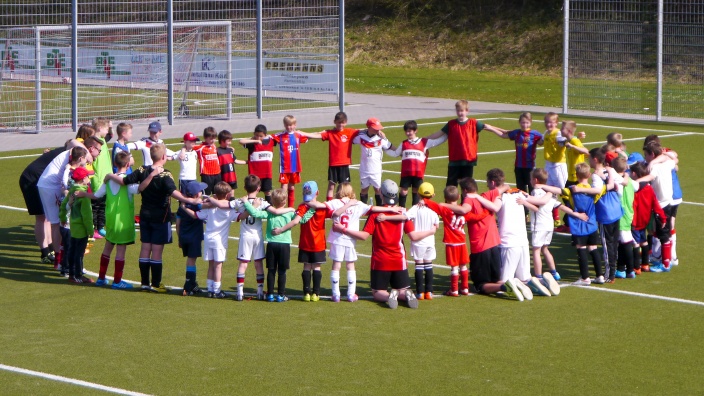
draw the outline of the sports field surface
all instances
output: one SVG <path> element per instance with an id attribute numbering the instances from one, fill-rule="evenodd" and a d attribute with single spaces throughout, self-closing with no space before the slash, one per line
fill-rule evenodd
<path id="1" fill-rule="evenodd" d="M 428 395 L 469 394 L 701 394 L 704 375 L 704 269 L 699 234 L 704 213 L 704 189 L 699 171 L 704 168 L 704 126 L 568 117 L 576 120 L 588 148 L 600 146 L 608 132 L 622 132 L 630 151 L 639 151 L 644 136 L 655 133 L 680 156 L 679 171 L 685 202 L 680 206 L 677 220 L 679 265 L 669 273 L 648 273 L 608 285 L 583 287 L 567 286 L 579 276 L 575 253 L 567 236 L 555 235 L 552 248 L 564 286 L 561 295 L 520 302 L 508 298 L 472 295 L 458 298 L 442 297 L 422 302 L 416 311 L 401 305 L 395 312 L 369 299 L 369 265 L 370 241 L 358 243 L 358 303 L 330 302 L 329 261 L 323 268 L 323 299 L 319 302 L 303 302 L 297 251 L 294 247 L 288 281 L 289 303 L 268 303 L 253 299 L 241 302 L 181 296 L 186 263 L 175 242 L 164 250 L 164 283 L 175 288 L 165 295 L 68 284 L 52 267 L 41 263 L 33 234 L 33 218 L 27 215 L 17 181 L 20 173 L 42 150 L 1 153 L 0 178 L 8 183 L 0 199 L 0 323 L 0 381 L 3 394 L 93 394 L 103 392 L 126 394 L 373 394 L 390 393 Z M 513 143 L 482 131 L 479 143 L 480 156 L 475 175 L 483 192 L 485 171 L 499 166 L 513 182 Z M 327 173 L 327 142 L 312 141 L 302 146 L 302 180 L 317 180 L 323 200 Z M 434 184 L 439 201 L 447 170 L 447 146 L 432 149 L 425 180 Z M 238 223 L 232 223 L 227 263 L 223 265 L 223 290 L 234 293 Z M 435 294 L 443 293 L 449 285 L 449 269 L 445 266 L 441 228 L 436 235 Z M 518 113 L 481 115 L 480 120 L 507 129 L 517 128 Z M 138 281 L 137 246 L 129 246 L 124 278 Z M 86 269 L 95 274 L 103 244 L 100 239 L 85 258 Z M 400 160 L 386 156 L 383 177 L 399 181 Z M 404 138 L 401 121 L 384 123 L 388 137 L 398 145 Z M 421 137 L 440 129 L 447 120 L 419 120 Z M 254 265 L 250 265 L 244 291 L 250 295 L 255 291 Z M 208 264 L 198 260 L 198 281 L 204 286 Z M 534 128 L 543 131 L 542 114 L 534 114 Z M 246 151 L 236 145 L 236 155 L 244 159 Z M 241 179 L 246 173 L 246 166 L 236 167 Z M 358 189 L 358 175 L 352 170 L 353 184 Z M 167 164 L 173 173 L 178 171 L 178 163 Z M 359 149 L 353 151 L 353 163 L 358 163 Z M 542 150 L 538 152 L 538 166 L 543 166 Z M 251 134 L 241 130 L 235 137 L 247 137 Z M 293 229 L 294 245 L 298 240 L 298 228 Z M 341 270 L 343 294 L 346 276 Z M 181 144 L 171 140 L 170 149 Z M 267 125 L 273 131 L 281 125 Z"/>

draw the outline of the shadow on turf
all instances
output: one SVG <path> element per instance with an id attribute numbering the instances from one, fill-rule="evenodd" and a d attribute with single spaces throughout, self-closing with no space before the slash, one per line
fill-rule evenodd
<path id="1" fill-rule="evenodd" d="M 44 264 L 40 262 L 39 251 L 34 238 L 33 231 L 33 227 L 23 226 L 15 226 L 0 229 L 0 250 L 6 252 L 0 264 L 0 277 L 10 280 L 22 282 L 45 283 L 53 283 L 58 284 L 67 283 L 65 278 L 58 275 L 51 264 Z"/>

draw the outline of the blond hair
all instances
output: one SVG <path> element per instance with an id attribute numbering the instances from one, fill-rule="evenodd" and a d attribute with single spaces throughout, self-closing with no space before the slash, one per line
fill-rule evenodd
<path id="1" fill-rule="evenodd" d="M 557 113 L 553 112 L 547 112 L 544 117 L 544 121 L 546 121 L 550 120 L 554 118 L 556 123 L 559 119 L 559 115 Z"/>
<path id="2" fill-rule="evenodd" d="M 92 123 L 92 127 L 98 130 L 109 127 L 109 123 L 110 123 L 109 119 L 105 117 L 97 117 L 93 119 Z"/>
<path id="3" fill-rule="evenodd" d="M 351 183 L 346 182 L 344 183 L 340 183 L 337 187 L 335 195 L 335 198 L 340 199 L 345 198 L 356 199 L 356 195 L 352 186 Z"/>
<path id="4" fill-rule="evenodd" d="M 621 133 L 613 132 L 608 134 L 606 138 L 607 142 L 614 150 L 622 147 L 622 141 L 623 137 Z"/>
<path id="5" fill-rule="evenodd" d="M 523 112 L 519 117 L 519 122 L 523 119 L 525 119 L 532 122 L 532 114 L 529 112 Z"/>
<path id="6" fill-rule="evenodd" d="M 455 105 L 456 110 L 469 110 L 469 103 L 468 101 L 463 99 L 456 102 Z"/>
<path id="7" fill-rule="evenodd" d="M 563 128 L 564 128 L 572 135 L 573 135 L 577 128 L 577 125 L 575 121 L 568 120 L 570 121 L 563 121 L 562 124 Z"/>
<path id="8" fill-rule="evenodd" d="M 283 122 L 284 126 L 289 126 L 294 125 L 297 123 L 296 118 L 292 115 L 287 115 L 283 118 Z"/>
<path id="9" fill-rule="evenodd" d="M 611 161 L 611 165 L 614 170 L 618 173 L 621 173 L 625 171 L 628 167 L 627 163 L 627 159 L 621 156 L 618 156 Z"/>
<path id="10" fill-rule="evenodd" d="M 577 178 L 581 180 L 586 179 L 590 176 L 590 167 L 587 163 L 583 162 L 581 163 L 576 164 L 576 174 Z"/>
<path id="11" fill-rule="evenodd" d="M 225 199 L 232 190 L 231 186 L 226 182 L 222 181 L 218 182 L 213 188 L 213 192 L 218 199 Z"/>
<path id="12" fill-rule="evenodd" d="M 288 194 L 286 190 L 282 188 L 278 188 L 273 190 L 271 196 L 272 202 L 272 206 L 276 207 L 274 208 L 279 208 L 283 207 L 286 203 L 288 196 Z"/>
<path id="13" fill-rule="evenodd" d="M 548 176 L 547 172 L 545 169 L 541 168 L 536 168 L 531 171 L 531 177 L 535 179 L 537 179 L 540 184 L 544 184 L 547 182 Z"/>
<path id="14" fill-rule="evenodd" d="M 155 162 L 159 161 L 164 157 L 166 150 L 165 145 L 162 143 L 158 143 L 153 145 L 150 147 L 150 156 L 153 162 Z"/>

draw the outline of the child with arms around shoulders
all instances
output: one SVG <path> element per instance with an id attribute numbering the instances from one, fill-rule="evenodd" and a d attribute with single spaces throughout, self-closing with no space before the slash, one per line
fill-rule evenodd
<path id="1" fill-rule="evenodd" d="M 434 275 L 433 266 L 433 262 L 436 258 L 435 239 L 434 234 L 431 234 L 417 241 L 411 241 L 411 256 L 415 262 L 415 274 L 416 295 L 419 300 L 433 300 L 433 281 Z M 406 214 L 410 221 L 414 222 L 414 229 L 417 231 L 436 231 L 439 225 L 439 219 L 438 215 L 424 204 L 413 204 Z M 431 183 L 424 182 L 418 188 L 419 195 L 424 198 L 432 198 L 434 195 L 434 188 Z"/>
<path id="2" fill-rule="evenodd" d="M 252 139 L 240 139 L 239 143 L 248 150 L 248 162 L 247 160 L 249 174 L 256 176 L 260 179 L 261 185 L 260 190 L 264 193 L 266 202 L 271 205 L 271 192 L 273 188 L 272 180 L 273 170 L 273 149 L 276 145 L 276 141 L 267 135 L 267 129 L 265 125 L 260 124 L 255 127 Z"/>
<path id="3" fill-rule="evenodd" d="M 182 249 L 183 257 L 186 257 L 186 279 L 183 288 L 183 296 L 192 296 L 200 293 L 201 289 L 197 282 L 197 268 L 196 264 L 197 258 L 202 256 L 202 243 L 204 239 L 203 221 L 197 216 L 191 216 L 191 211 L 196 212 L 202 210 L 202 204 L 191 204 L 181 203 L 176 214 L 176 228 L 179 240 L 179 247 Z M 208 186 L 204 183 L 193 180 L 184 185 L 184 193 L 186 197 L 193 198 L 197 200 L 201 198 L 202 191 Z"/>
<path id="4" fill-rule="evenodd" d="M 382 165 L 382 161 L 385 150 L 391 147 L 391 143 L 386 139 L 382 132 L 383 126 L 378 119 L 373 117 L 368 119 L 366 123 L 367 129 L 362 131 L 354 137 L 352 143 L 360 145 L 361 151 L 359 171 L 361 188 L 360 195 L 360 200 L 366 204 L 369 198 L 368 191 L 371 186 L 374 190 L 374 199 L 375 205 L 382 206 L 382 199 L 380 189 L 381 185 Z"/>
<path id="5" fill-rule="evenodd" d="M 75 192 L 80 191 L 87 192 L 89 188 L 90 182 L 88 171 L 82 167 L 78 167 L 73 172 L 71 177 L 74 183 L 69 190 L 68 194 L 63 200 L 59 208 L 59 212 L 60 224 L 64 225 L 68 222 L 70 217 L 70 242 L 68 246 L 67 258 L 69 282 L 74 284 L 93 283 L 92 279 L 83 276 L 83 257 L 88 242 L 88 238 L 92 236 L 94 231 L 93 216 L 90 197 L 75 197 Z"/>
<path id="6" fill-rule="evenodd" d="M 524 112 L 519 117 L 519 122 L 520 128 L 510 131 L 504 131 L 496 128 L 495 134 L 504 139 L 508 139 L 514 142 L 516 153 L 514 172 L 516 180 L 516 186 L 523 191 L 530 193 L 532 189 L 530 182 L 532 170 L 535 168 L 535 162 L 537 147 L 543 144 L 543 137 L 541 133 L 531 128 L 532 124 L 532 114 L 528 112 Z"/>

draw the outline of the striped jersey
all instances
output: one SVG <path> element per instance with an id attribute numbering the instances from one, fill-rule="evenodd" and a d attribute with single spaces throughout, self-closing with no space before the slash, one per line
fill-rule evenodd
<path id="1" fill-rule="evenodd" d="M 308 142 L 308 138 L 301 135 L 296 132 L 289 133 L 285 131 L 283 132 L 272 136 L 273 140 L 278 143 L 280 152 L 280 173 L 296 173 L 301 172 L 301 166 L 299 148 L 300 150 L 300 144 Z"/>
<path id="2" fill-rule="evenodd" d="M 361 147 L 361 153 L 359 170 L 360 178 L 362 178 L 370 176 L 381 175 L 382 169 L 382 165 L 383 151 L 391 147 L 391 143 L 377 134 L 370 136 L 366 129 L 353 138 L 353 144 L 359 144 Z"/>
<path id="3" fill-rule="evenodd" d="M 260 179 L 267 178 L 272 178 L 273 149 L 276 144 L 275 140 L 269 137 L 264 139 L 259 143 L 247 144 L 243 146 L 248 149 L 248 168 L 249 174 L 258 176 Z"/>
<path id="4" fill-rule="evenodd" d="M 386 153 L 394 157 L 401 156 L 402 160 L 401 165 L 401 177 L 416 177 L 423 178 L 425 173 L 429 152 L 427 150 L 438 145 L 447 140 L 447 135 L 444 135 L 437 139 L 430 140 L 426 138 L 407 139 L 402 142 L 400 146 L 393 151 L 387 149 Z"/>
<path id="5" fill-rule="evenodd" d="M 515 168 L 529 168 L 531 169 L 535 167 L 535 162 L 537 145 L 543 138 L 539 132 L 535 130 L 523 130 L 517 129 L 508 133 L 508 138 L 515 143 L 516 156 L 515 163 Z"/>
<path id="6" fill-rule="evenodd" d="M 151 146 L 158 143 L 163 143 L 163 140 L 159 139 L 155 141 L 149 137 L 145 137 L 140 140 L 135 142 L 127 143 L 128 149 L 133 150 L 141 150 L 143 157 L 143 166 L 150 166 L 154 163 L 151 158 L 150 151 Z M 173 151 L 167 148 L 166 149 L 166 156 L 171 157 L 174 155 Z"/>
<path id="7" fill-rule="evenodd" d="M 217 150 L 218 161 L 220 166 L 220 173 L 223 181 L 228 183 L 228 184 L 237 182 L 237 178 L 236 173 L 234 166 L 234 162 L 236 159 L 233 147 L 218 147 Z"/>

